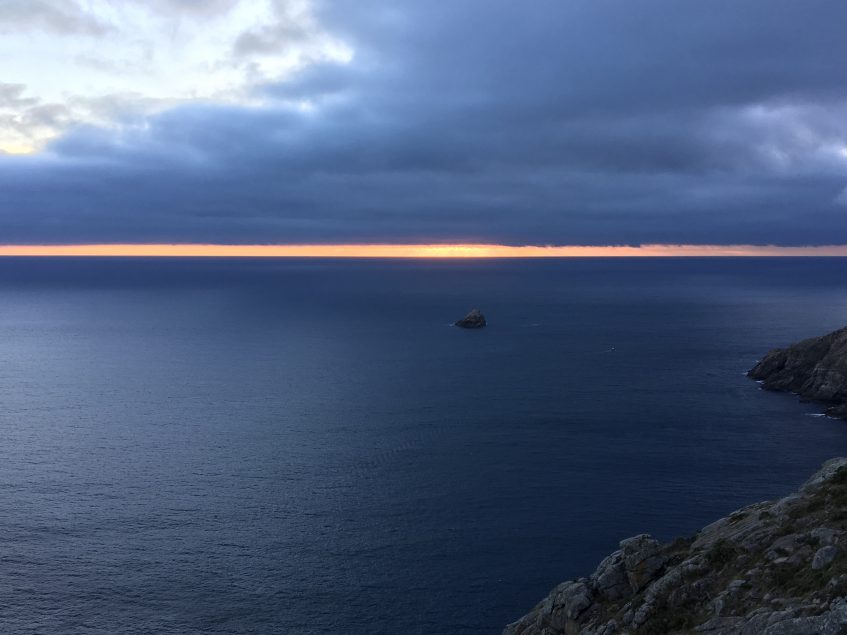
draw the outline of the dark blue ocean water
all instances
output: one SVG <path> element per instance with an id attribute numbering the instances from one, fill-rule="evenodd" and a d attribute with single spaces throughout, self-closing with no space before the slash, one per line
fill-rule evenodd
<path id="1" fill-rule="evenodd" d="M 789 395 L 765 393 L 742 375 L 768 348 L 847 324 L 847 259 L 453 261 L 0 259 L 0 633 L 496 633 L 565 578 L 584 575 L 624 537 L 644 531 L 665 539 L 688 533 L 744 504 L 787 493 L 828 457 L 847 454 L 847 423 L 807 415 L 820 410 Z M 488 313 L 490 328 L 472 333 L 448 325 L 476 305 Z"/>

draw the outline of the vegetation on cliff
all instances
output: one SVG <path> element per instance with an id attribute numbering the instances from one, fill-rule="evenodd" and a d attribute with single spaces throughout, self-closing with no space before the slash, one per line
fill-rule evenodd
<path id="1" fill-rule="evenodd" d="M 646 534 L 622 541 L 619 550 L 607 557 L 589 577 L 562 583 L 528 614 L 506 628 L 503 635 L 585 635 L 697 633 L 755 635 L 847 634 L 847 458 L 829 460 L 798 492 L 774 502 L 757 503 L 737 511 L 708 526 L 692 537 L 663 545 Z"/>

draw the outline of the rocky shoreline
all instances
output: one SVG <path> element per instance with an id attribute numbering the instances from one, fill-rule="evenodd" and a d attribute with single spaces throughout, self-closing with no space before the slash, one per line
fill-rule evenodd
<path id="1" fill-rule="evenodd" d="M 776 501 L 751 504 L 711 524 L 692 537 L 662 544 L 645 533 L 619 542 L 619 549 L 603 560 L 591 576 L 562 583 L 525 616 L 505 628 L 504 635 L 589 635 L 698 633 L 752 635 L 847 635 L 847 457 L 830 460 L 795 493 Z M 767 390 L 788 391 L 825 405 L 827 415 L 847 419 L 847 327 L 829 334 L 770 351 L 748 374 Z"/>
<path id="2" fill-rule="evenodd" d="M 807 400 L 818 402 L 826 406 L 826 415 L 847 419 L 847 327 L 839 330 L 820 337 L 809 338 L 786 348 L 775 349 L 771 351 L 749 371 L 748 376 L 761 382 L 763 389 L 792 392 Z"/>
<path id="3" fill-rule="evenodd" d="M 830 460 L 795 493 L 776 501 L 751 504 L 711 524 L 692 537 L 663 544 L 645 534 L 621 541 L 619 550 L 606 557 L 589 577 L 562 583 L 524 617 L 504 629 L 504 635 L 585 635 L 699 633 L 753 635 L 833 635 L 847 632 L 847 457 Z"/>

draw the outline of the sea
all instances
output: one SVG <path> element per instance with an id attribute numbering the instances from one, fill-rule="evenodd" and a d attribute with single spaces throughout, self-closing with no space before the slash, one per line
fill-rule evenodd
<path id="1" fill-rule="evenodd" d="M 828 458 L 847 454 L 847 423 L 821 416 L 821 406 L 763 390 L 744 373 L 770 349 L 847 325 L 847 258 L 685 258 L 489 260 L 0 258 L 0 632 L 16 634 L 150 633 L 435 634 L 499 633 L 564 580 L 587 575 L 624 537 L 647 532 L 664 541 L 688 534 L 746 504 L 788 494 Z M 464 330 L 451 325 L 474 307 L 489 319 L 485 330 Z"/>

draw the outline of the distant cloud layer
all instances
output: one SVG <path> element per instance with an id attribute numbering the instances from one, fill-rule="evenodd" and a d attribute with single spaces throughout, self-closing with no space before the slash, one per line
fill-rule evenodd
<path id="1" fill-rule="evenodd" d="M 278 243 L 354 242 L 473 242 L 519 244 L 739 243 L 796 245 L 847 243 L 847 84 L 843 76 L 847 6 L 838 1 L 696 0 L 539 0 L 530 4 L 493 0 L 418 1 L 326 0 L 89 2 L 0 0 L 0 146 L 12 153 L 43 146 L 37 153 L 0 156 L 0 243 L 149 242 Z"/>

